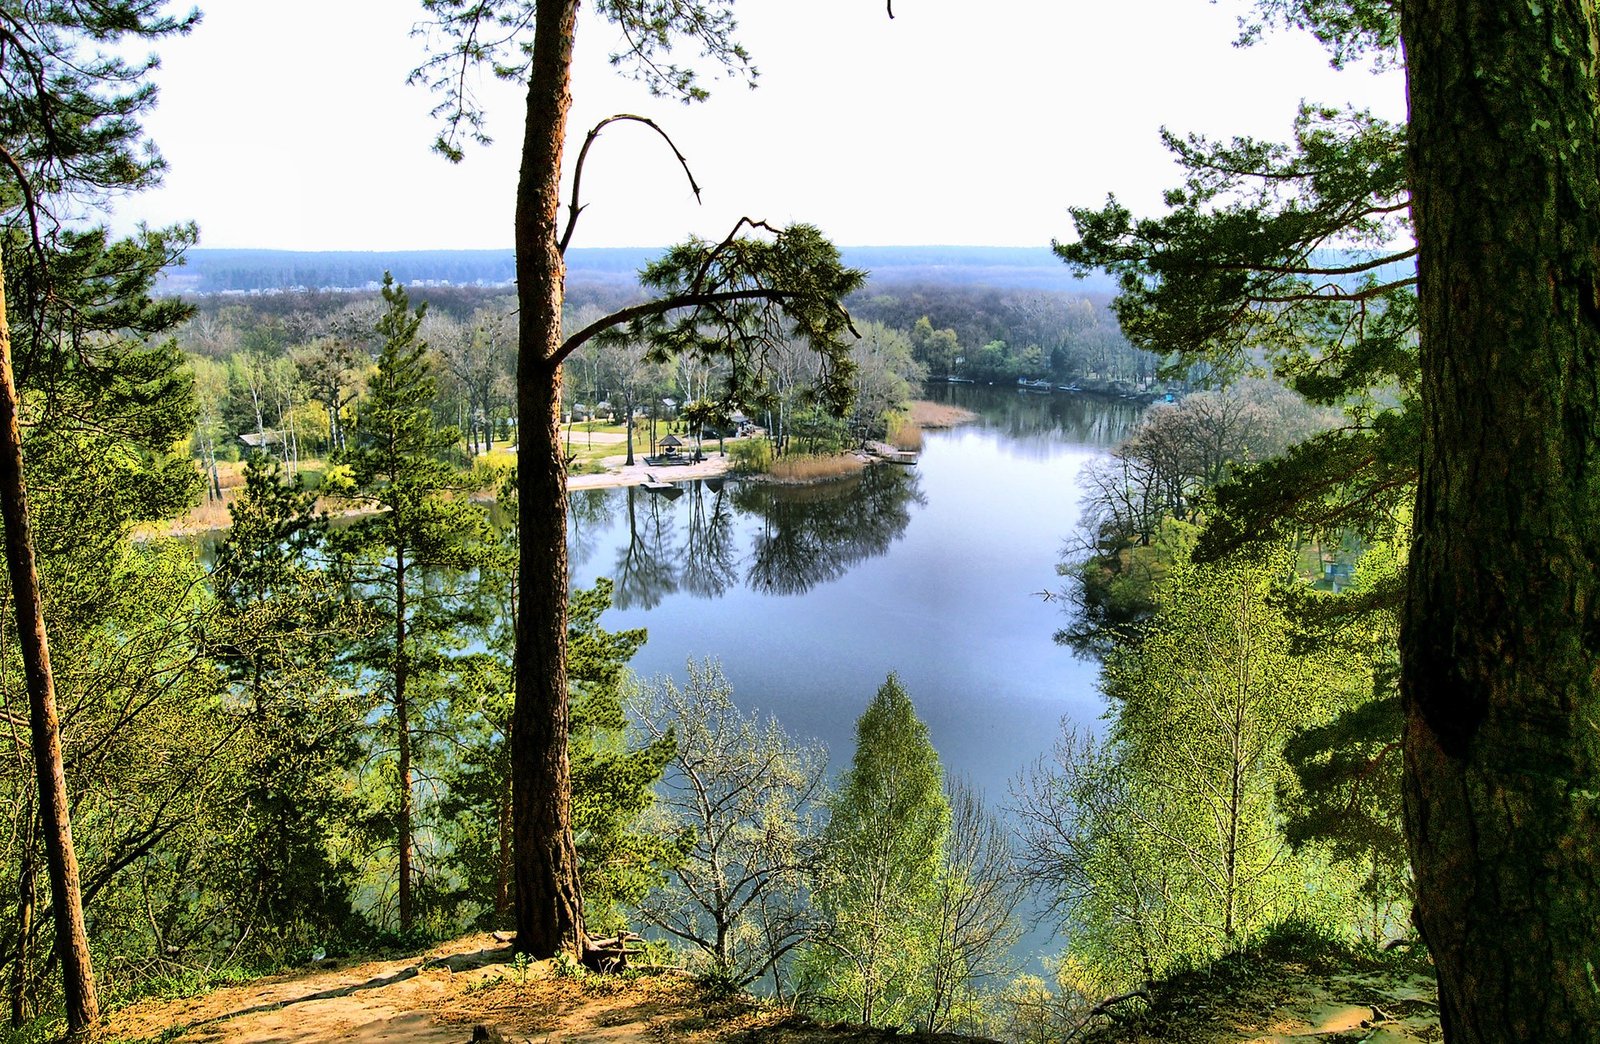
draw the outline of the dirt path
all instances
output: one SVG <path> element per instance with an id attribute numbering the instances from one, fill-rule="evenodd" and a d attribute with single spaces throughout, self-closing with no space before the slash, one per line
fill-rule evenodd
<path id="1" fill-rule="evenodd" d="M 547 962 L 519 970 L 511 961 L 511 946 L 481 933 L 439 946 L 417 957 L 356 963 L 286 974 L 185 999 L 145 1001 L 112 1014 L 96 1038 L 97 1042 L 245 1044 L 469 1044 L 477 1026 L 489 1028 L 511 1044 L 890 1044 L 894 1031 L 823 1025 L 748 996 L 714 994 L 683 975 L 562 977 Z M 1246 974 L 1192 974 L 1167 984 L 1155 1006 L 1126 1021 L 1116 1018 L 1088 1029 L 1080 1039 L 1098 1044 L 1356 1044 L 1431 1044 L 1440 1040 L 1435 987 L 1427 973 L 1390 968 L 1310 967 L 1296 960 L 1259 964 Z M 972 1038 L 916 1035 L 916 1044 L 982 1044 Z"/>
<path id="2" fill-rule="evenodd" d="M 1247 1038 L 1246 1044 L 1310 1044 L 1315 1041 L 1359 1040 L 1366 1044 L 1422 1044 L 1442 1040 L 1438 1019 L 1436 986 L 1421 975 L 1399 979 L 1372 974 L 1336 975 L 1279 1004 L 1260 1035 Z"/>
<path id="3" fill-rule="evenodd" d="M 681 975 L 561 977 L 548 961 L 520 970 L 512 963 L 510 946 L 482 933 L 436 947 L 421 956 L 286 974 L 188 999 L 145 1001 L 112 1014 L 96 1037 L 97 1042 L 245 1044 L 469 1044 L 478 1026 L 494 1031 L 491 1041 L 575 1044 L 779 1044 L 886 1044 L 893 1033 L 852 1027 L 827 1027 L 747 996 L 710 994 L 693 980 Z M 922 1041 L 954 1043 L 958 1038 L 926 1038 Z"/>
<path id="4" fill-rule="evenodd" d="M 116 1013 L 106 1023 L 106 1040 L 148 1040 L 276 1044 L 280 1042 L 346 1041 L 361 1044 L 384 1041 L 465 1044 L 472 1028 L 444 1018 L 438 1010 L 448 998 L 476 984 L 509 975 L 510 948 L 487 935 L 476 935 L 433 949 L 421 957 L 362 963 L 344 967 L 283 975 L 178 1001 L 145 1001 Z"/>

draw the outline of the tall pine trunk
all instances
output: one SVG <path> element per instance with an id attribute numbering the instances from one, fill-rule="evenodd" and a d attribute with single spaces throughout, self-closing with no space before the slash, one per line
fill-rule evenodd
<path id="1" fill-rule="evenodd" d="M 1402 647 L 1406 818 L 1416 882 L 1416 917 L 1436 963 L 1445 1036 L 1449 1042 L 1600 1041 L 1600 659 L 1600 175 L 1600 131 L 1596 111 L 1597 27 L 1593 0 L 1509 3 L 1486 0 L 1407 0 L 1402 9 L 1409 78 L 1413 210 L 1418 236 L 1423 449 Z"/>
<path id="2" fill-rule="evenodd" d="M 13 960 L 10 988 L 10 1016 L 12 1028 L 19 1030 L 25 1026 L 28 1019 L 30 986 L 29 982 L 37 891 L 35 872 L 36 863 L 37 821 L 30 799 L 24 803 L 23 819 L 28 824 L 21 848 L 18 882 L 17 940 Z"/>
<path id="3" fill-rule="evenodd" d="M 400 930 L 408 933 L 414 922 L 412 847 L 412 759 L 407 686 L 409 679 L 407 650 L 406 559 L 406 549 L 400 546 L 396 553 L 395 582 L 395 640 L 393 680 L 394 707 L 397 732 L 397 795 L 396 838 L 398 858 L 398 911 Z"/>
<path id="4" fill-rule="evenodd" d="M 98 1020 L 98 1005 L 81 901 L 78 865 L 72 839 L 53 678 L 28 512 L 19 421 L 19 400 L 13 374 L 10 331 L 6 313 L 4 274 L 0 269 L 0 514 L 3 518 L 6 565 L 11 584 L 29 705 L 30 732 L 38 785 L 39 823 L 47 860 L 58 950 L 63 968 L 64 1000 L 69 1032 L 77 1035 Z"/>
<path id="5" fill-rule="evenodd" d="M 570 812 L 570 767 L 568 758 L 566 476 L 559 435 L 561 315 L 564 289 L 564 265 L 558 241 L 559 188 L 567 117 L 571 102 L 570 69 L 578 0 L 538 0 L 515 220 L 515 238 L 519 309 L 518 364 L 519 602 L 515 663 L 515 700 L 510 738 L 518 950 L 542 958 L 565 952 L 581 957 L 584 944 L 581 896 Z"/>
<path id="6" fill-rule="evenodd" d="M 566 663 L 567 581 L 565 475 L 559 432 L 559 377 L 554 374 L 548 380 L 532 382 L 534 392 L 545 391 L 544 403 L 537 394 L 524 396 L 522 443 L 519 448 L 519 533 L 521 574 L 516 658 L 516 695 L 510 736 L 518 950 L 544 958 L 564 951 L 579 957 L 583 944 L 582 905 L 570 812 L 569 728 Z M 543 417 L 545 424 L 534 426 L 533 417 Z"/>

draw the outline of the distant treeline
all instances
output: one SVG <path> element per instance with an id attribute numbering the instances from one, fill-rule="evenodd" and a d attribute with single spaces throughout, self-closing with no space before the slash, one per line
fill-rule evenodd
<path id="1" fill-rule="evenodd" d="M 364 289 L 376 290 L 385 270 L 406 285 L 494 286 L 511 284 L 515 272 L 512 250 L 448 250 L 307 252 L 251 249 L 195 249 L 187 252 L 185 266 L 167 272 L 161 286 L 168 292 L 190 295 Z M 917 283 L 1108 294 L 1113 288 L 1108 277 L 1074 278 L 1048 248 L 950 247 L 854 247 L 842 249 L 847 264 L 870 271 L 874 285 Z M 661 252 L 658 248 L 587 248 L 568 252 L 569 274 L 575 283 L 632 286 L 641 267 Z"/>

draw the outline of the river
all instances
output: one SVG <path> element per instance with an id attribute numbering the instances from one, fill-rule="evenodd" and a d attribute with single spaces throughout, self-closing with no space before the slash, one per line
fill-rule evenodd
<path id="1" fill-rule="evenodd" d="M 572 494 L 572 576 L 581 587 L 608 576 L 616 582 L 615 606 L 602 621 L 610 629 L 645 627 L 650 638 L 631 666 L 642 677 L 683 676 L 686 658 L 719 658 L 741 707 L 775 716 L 791 734 L 826 743 L 834 772 L 847 766 L 853 750 L 855 721 L 889 671 L 899 674 L 949 773 L 967 776 L 997 805 L 1023 766 L 1050 750 L 1064 715 L 1086 722 L 1098 718 L 1097 669 L 1051 641 L 1063 621 L 1059 602 L 1042 597 L 1059 586 L 1054 570 L 1064 538 L 1074 529 L 1080 496 L 1076 477 L 1086 463 L 1125 435 L 1138 416 L 1137 407 L 1083 396 L 1024 394 L 1008 388 L 932 386 L 927 394 L 979 412 L 978 422 L 928 434 L 915 467 L 883 465 L 841 482 L 797 488 L 736 481 L 683 483 L 673 496 L 635 488 L 583 491 Z"/>

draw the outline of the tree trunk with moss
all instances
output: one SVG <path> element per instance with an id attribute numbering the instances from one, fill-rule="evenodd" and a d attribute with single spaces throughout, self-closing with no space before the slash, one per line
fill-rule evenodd
<path id="1" fill-rule="evenodd" d="M 1411 104 L 1410 145 L 1419 259 L 1424 443 L 1403 641 L 1407 825 L 1416 878 L 1416 918 L 1436 962 L 1448 1042 L 1600 1041 L 1600 577 L 1600 125 L 1596 112 L 1597 29 L 1594 2 L 1492 3 L 1485 0 L 1409 0 L 1402 8 Z"/>

